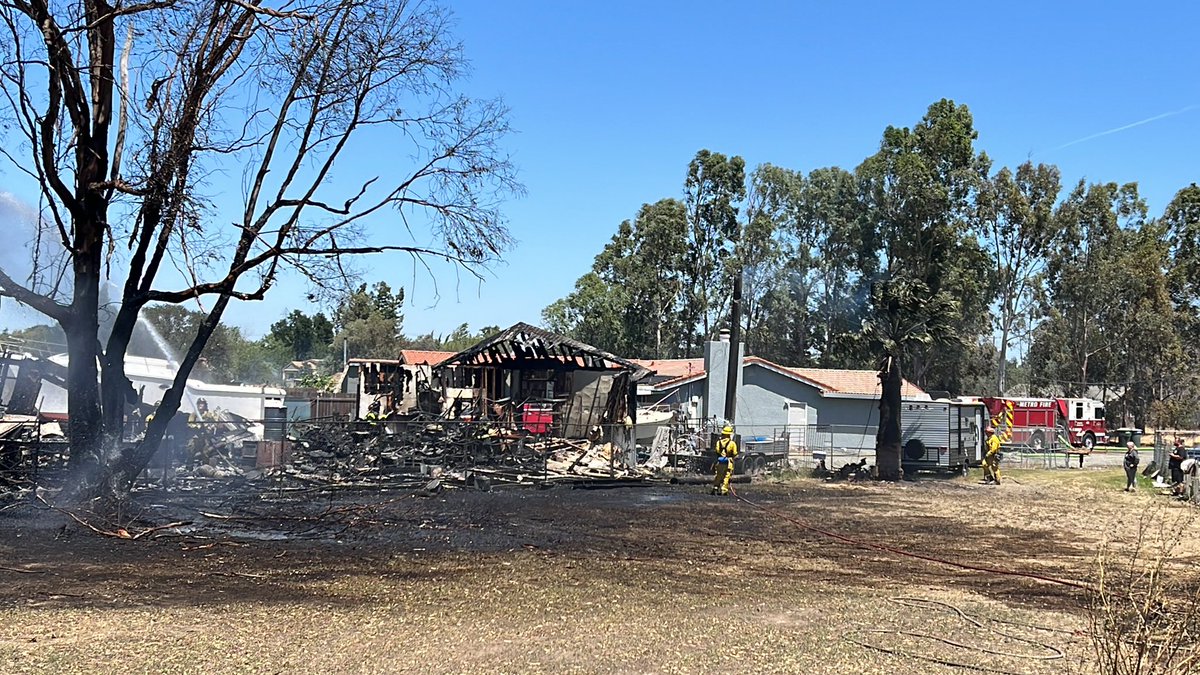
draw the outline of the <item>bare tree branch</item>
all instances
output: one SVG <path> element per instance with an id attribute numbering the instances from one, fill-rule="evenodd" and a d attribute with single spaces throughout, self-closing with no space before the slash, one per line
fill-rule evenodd
<path id="1" fill-rule="evenodd" d="M 70 318 L 68 312 L 69 306 L 62 305 L 41 294 L 36 293 L 15 281 L 4 270 L 0 268 L 0 296 L 9 297 L 34 309 L 39 312 L 64 324 L 68 322 Z"/>

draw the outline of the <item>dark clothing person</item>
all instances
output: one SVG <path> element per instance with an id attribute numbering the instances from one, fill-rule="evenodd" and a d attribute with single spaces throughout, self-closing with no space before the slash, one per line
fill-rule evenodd
<path id="1" fill-rule="evenodd" d="M 1137 450 L 1132 443 L 1128 443 L 1123 463 L 1127 480 L 1125 491 L 1135 491 L 1135 482 L 1137 470 L 1140 460 Z"/>
<path id="2" fill-rule="evenodd" d="M 1183 473 L 1181 465 L 1185 458 L 1182 443 L 1177 441 L 1169 457 L 1168 466 L 1170 472 L 1171 482 L 1174 486 L 1183 483 Z"/>

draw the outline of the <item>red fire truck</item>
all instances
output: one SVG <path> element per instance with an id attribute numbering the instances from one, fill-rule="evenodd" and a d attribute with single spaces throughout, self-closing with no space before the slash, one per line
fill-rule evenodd
<path id="1" fill-rule="evenodd" d="M 1021 445 L 1038 448 L 1047 446 L 1055 437 L 1069 440 L 1070 444 L 1090 452 L 1095 445 L 1108 442 L 1103 403 L 1092 399 L 1080 398 L 1002 398 L 986 397 L 982 399 L 991 417 L 992 423 L 1005 445 Z"/>

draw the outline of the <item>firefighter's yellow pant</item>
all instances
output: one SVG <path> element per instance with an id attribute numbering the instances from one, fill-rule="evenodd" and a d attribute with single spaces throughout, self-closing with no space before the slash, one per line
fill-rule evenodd
<path id="1" fill-rule="evenodd" d="M 729 487 L 731 478 L 734 472 L 734 459 L 728 459 L 724 462 L 718 461 L 716 464 L 716 470 L 713 485 L 713 491 L 725 495 L 729 493 Z"/>
<path id="2" fill-rule="evenodd" d="M 1000 484 L 1000 464 L 998 455 L 994 455 L 984 458 L 983 465 L 984 475 L 985 481 L 993 481 Z"/>

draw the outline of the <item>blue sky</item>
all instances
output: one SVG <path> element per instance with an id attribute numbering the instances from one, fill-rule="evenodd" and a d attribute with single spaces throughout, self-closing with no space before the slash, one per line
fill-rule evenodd
<path id="1" fill-rule="evenodd" d="M 831 164 L 851 169 L 875 150 L 886 125 L 914 125 L 932 102 L 944 97 L 969 105 L 979 132 L 978 145 L 1000 166 L 1031 160 L 1057 164 L 1068 186 L 1078 180 L 1138 182 L 1156 216 L 1177 190 L 1200 178 L 1200 92 L 1197 88 L 1200 11 L 1190 3 L 1143 3 L 1109 7 L 1100 3 L 882 3 L 718 2 L 543 2 L 470 0 L 450 3 L 474 70 L 464 86 L 472 95 L 504 97 L 517 132 L 507 142 L 529 194 L 504 208 L 518 245 L 483 283 L 447 276 L 436 282 L 404 260 L 384 258 L 366 264 L 368 278 L 408 287 L 405 333 L 447 332 L 465 321 L 473 327 L 539 321 L 541 308 L 567 293 L 623 219 L 631 218 L 643 203 L 681 195 L 686 164 L 700 148 L 744 156 L 750 168 L 767 162 L 804 171 Z M 294 306 L 308 311 L 301 282 L 283 283 L 266 302 L 231 307 L 229 319 L 257 336 Z M 1077 143 L 1071 142 L 1168 113 L 1178 113 Z M 11 302 L 0 306 L 0 323 L 15 322 Z"/>

